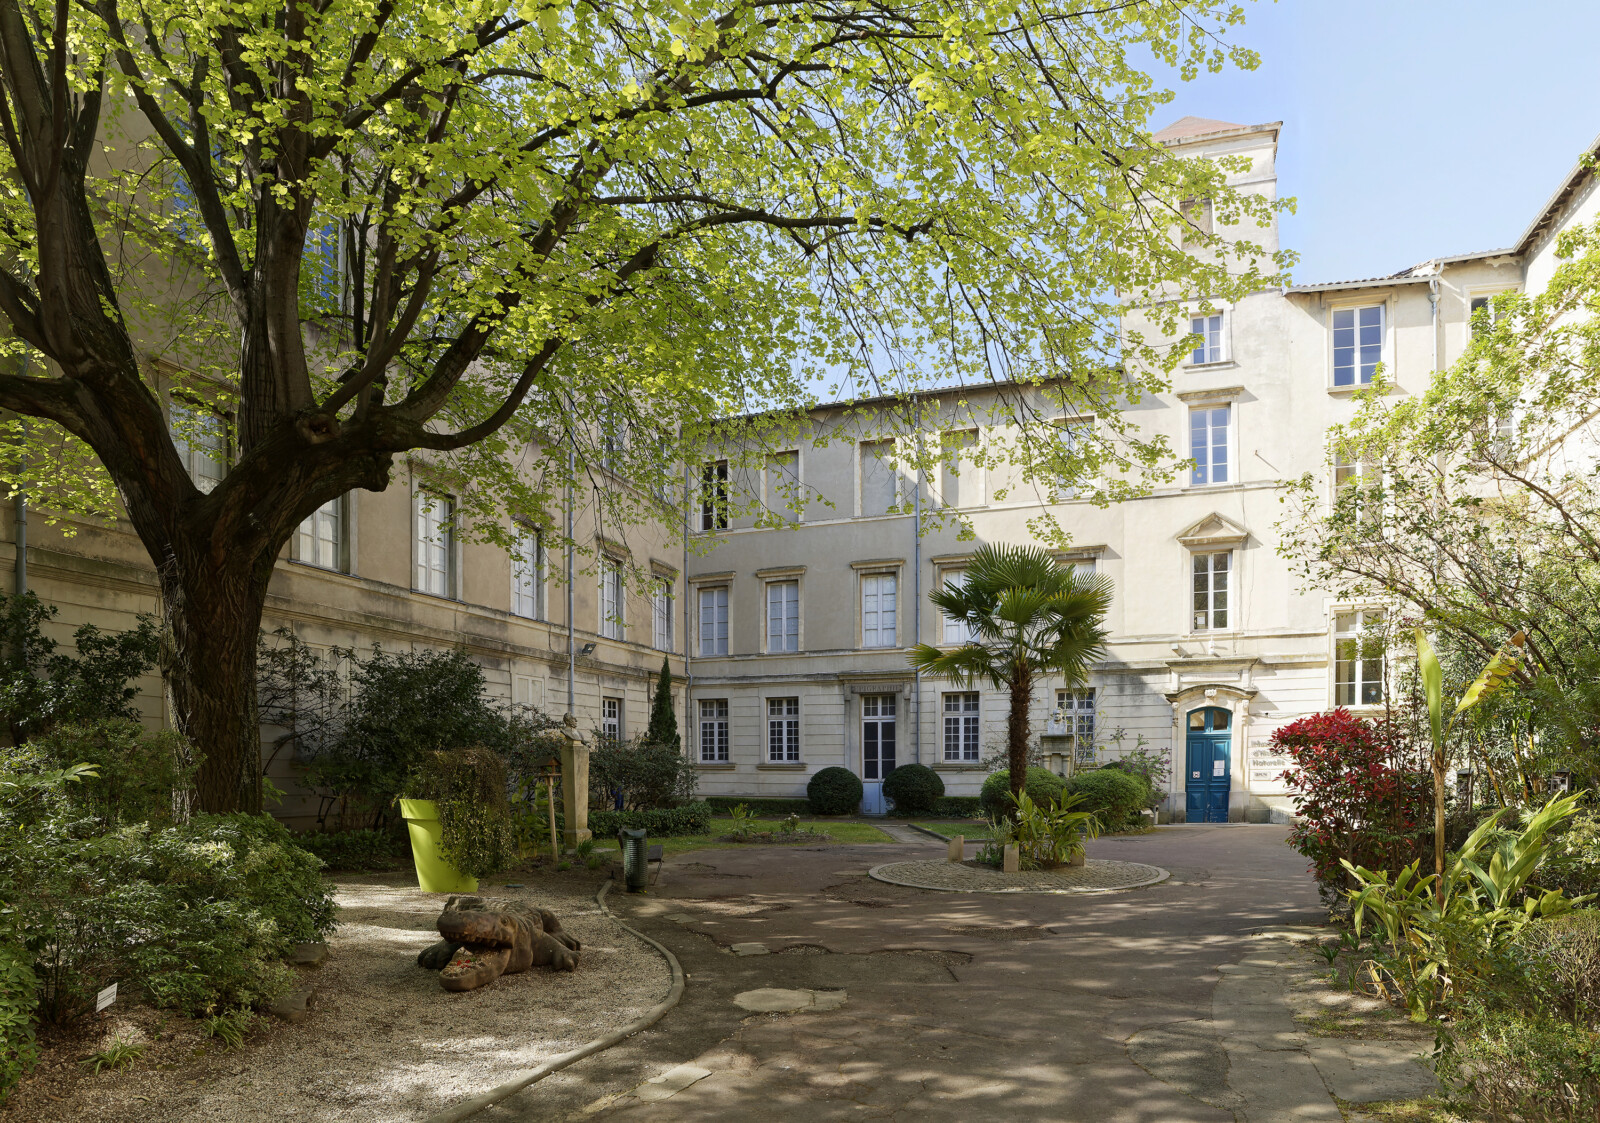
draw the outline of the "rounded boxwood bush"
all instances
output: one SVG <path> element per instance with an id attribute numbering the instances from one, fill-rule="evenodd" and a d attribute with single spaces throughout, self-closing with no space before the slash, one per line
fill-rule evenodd
<path id="1" fill-rule="evenodd" d="M 1129 824 L 1146 805 L 1149 784 L 1139 777 L 1117 768 L 1102 768 L 1075 775 L 1066 785 L 1067 792 L 1084 796 L 1076 810 L 1095 812 L 1103 830 L 1117 830 Z"/>
<path id="2" fill-rule="evenodd" d="M 940 776 L 928 766 L 909 762 L 894 769 L 885 779 L 883 789 L 885 796 L 894 801 L 896 813 L 906 815 L 924 815 L 932 813 L 937 801 L 944 796 L 945 786 Z"/>
<path id="3" fill-rule="evenodd" d="M 807 787 L 807 796 L 812 814 L 824 815 L 840 815 L 852 813 L 858 809 L 863 796 L 863 786 L 858 776 L 846 768 L 832 766 L 820 770 L 811 777 Z"/>
<path id="4" fill-rule="evenodd" d="M 1000 770 L 993 773 L 984 781 L 979 795 L 980 807 L 984 814 L 992 818 L 1009 812 L 1015 806 L 1010 796 L 1009 770 Z M 1024 789 L 1034 804 L 1044 805 L 1058 801 L 1064 788 L 1063 779 L 1043 768 L 1031 767 L 1027 770 Z"/>

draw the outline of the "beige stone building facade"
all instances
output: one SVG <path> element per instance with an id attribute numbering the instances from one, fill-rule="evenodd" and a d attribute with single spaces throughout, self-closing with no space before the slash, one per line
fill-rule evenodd
<path id="1" fill-rule="evenodd" d="M 795 797 L 822 766 L 843 765 L 864 777 L 868 810 L 882 809 L 881 778 L 892 765 L 916 761 L 940 771 L 950 794 L 974 794 L 1002 740 L 1008 697 L 989 688 L 962 689 L 912 673 L 905 655 L 915 642 L 958 643 L 964 637 L 926 601 L 928 588 L 959 577 L 963 561 L 980 543 L 1031 541 L 1029 521 L 1047 510 L 1072 537 L 1062 559 L 1108 574 L 1116 584 L 1108 652 L 1081 689 L 1048 679 L 1037 689 L 1032 716 L 1054 768 L 1065 770 L 1076 757 L 1107 759 L 1140 743 L 1171 754 L 1172 779 L 1165 809 L 1175 818 L 1264 819 L 1289 807 L 1269 738 L 1286 721 L 1338 705 L 1369 711 L 1383 704 L 1383 660 L 1363 658 L 1358 637 L 1385 606 L 1341 602 L 1300 585 L 1278 553 L 1281 482 L 1311 473 L 1332 488 L 1369 470 L 1328 448 L 1328 429 L 1354 415 L 1353 395 L 1382 367 L 1397 393 L 1416 393 L 1466 348 L 1473 309 L 1498 292 L 1544 283 L 1554 232 L 1595 212 L 1594 177 L 1579 167 L 1512 248 L 1433 259 L 1386 276 L 1257 292 L 1231 305 L 1191 309 L 1190 327 L 1202 339 L 1162 395 L 1125 408 L 1141 431 L 1163 434 L 1194 466 L 1143 497 L 1099 508 L 1081 487 L 1055 492 L 1002 471 L 943 469 L 941 477 L 897 478 L 856 402 L 811 411 L 810 430 L 746 488 L 788 525 L 746 516 L 719 526 L 708 512 L 698 531 L 713 542 L 690 566 L 693 744 L 705 792 Z M 1238 189 L 1275 196 L 1278 125 L 1241 126 L 1186 117 L 1156 136 L 1183 155 L 1238 158 L 1244 167 L 1229 174 Z M 970 387 L 922 396 L 940 407 L 929 432 L 1003 441 L 1006 409 L 999 392 Z M 974 535 L 963 542 L 952 525 L 930 528 L 906 509 L 957 508 Z M 1275 229 L 1249 232 L 1268 252 L 1278 247 Z M 1063 439 L 1093 416 L 1061 416 Z M 785 496 L 797 489 L 810 500 L 796 517 Z"/>

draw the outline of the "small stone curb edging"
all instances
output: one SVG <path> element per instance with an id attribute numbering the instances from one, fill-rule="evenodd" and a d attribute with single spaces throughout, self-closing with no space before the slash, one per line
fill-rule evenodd
<path id="1" fill-rule="evenodd" d="M 1036 871 L 1012 874 L 991 870 L 977 870 L 967 865 L 938 861 L 923 861 L 886 863 L 870 868 L 868 876 L 885 883 L 946 892 L 1083 895 L 1111 893 L 1152 886 L 1168 879 L 1171 872 L 1148 864 L 1090 859 L 1084 866 L 1057 871 Z M 1059 884 L 1061 880 L 1074 877 L 1086 879 L 1097 874 L 1097 880 L 1111 879 L 1111 884 L 1085 885 Z"/>
<path id="2" fill-rule="evenodd" d="M 561 1055 L 509 1081 L 427 1118 L 423 1123 L 458 1123 L 580 1060 L 609 1048 L 656 1023 L 681 1000 L 685 987 L 685 975 L 677 957 L 662 944 L 625 924 L 605 906 L 605 897 L 612 882 L 602 882 L 595 899 L 602 913 L 625 931 L 653 947 L 669 962 L 672 981 L 667 996 L 638 1019 L 611 1033 Z"/>

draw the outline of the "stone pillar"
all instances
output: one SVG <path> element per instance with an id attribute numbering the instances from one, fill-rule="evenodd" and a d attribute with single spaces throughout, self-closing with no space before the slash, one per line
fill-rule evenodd
<path id="1" fill-rule="evenodd" d="M 956 835 L 950 841 L 947 848 L 947 861 L 951 863 L 960 863 L 964 861 L 964 836 Z"/>
<path id="2" fill-rule="evenodd" d="M 589 800 L 589 748 L 573 714 L 564 714 L 562 731 L 566 738 L 561 749 L 561 758 L 564 826 L 563 843 L 568 850 L 593 836 L 587 825 L 587 812 Z"/>

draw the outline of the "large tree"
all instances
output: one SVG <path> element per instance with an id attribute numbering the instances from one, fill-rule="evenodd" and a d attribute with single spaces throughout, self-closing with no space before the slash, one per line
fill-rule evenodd
<path id="1" fill-rule="evenodd" d="M 930 592 L 929 599 L 948 618 L 965 623 L 971 639 L 951 649 L 922 643 L 913 648 L 908 660 L 921 671 L 945 677 L 960 688 L 986 682 L 1009 693 L 1007 732 L 1008 783 L 1015 798 L 1025 787 L 1030 737 L 1030 712 L 1037 680 L 1044 675 L 1061 675 L 1069 687 L 1085 682 L 1091 662 L 1102 654 L 1108 633 L 1103 624 L 1114 590 L 1109 576 L 1081 572 L 1060 562 L 1052 552 L 1038 546 L 984 545 L 967 562 L 962 585 L 951 582 Z"/>
<path id="2" fill-rule="evenodd" d="M 377 0 L 0 0 L 0 301 L 15 361 L 0 378 L 0 406 L 31 420 L 15 479 L 56 506 L 108 509 L 110 489 L 156 565 L 170 643 L 167 684 L 177 725 L 205 751 L 199 798 L 212 810 L 256 802 L 253 676 L 256 633 L 274 560 L 300 521 L 350 488 L 385 489 L 399 459 L 458 480 L 467 515 L 492 538 L 510 511 L 548 516 L 556 496 L 608 468 L 637 480 L 638 514 L 719 416 L 803 405 L 834 380 L 846 396 L 913 387 L 920 377 L 1038 383 L 1079 413 L 1159 387 L 1183 348 L 1179 299 L 1230 296 L 1258 286 L 1277 262 L 1245 241 L 1223 244 L 1229 224 L 1266 218 L 1270 204 L 1225 188 L 1226 165 L 1177 159 L 1147 136 L 1149 114 L 1168 97 L 1130 59 L 1154 56 L 1185 74 L 1254 59 L 1218 38 L 1241 14 L 1229 0 L 1060 7 L 1014 0 L 972 6 L 948 0 L 527 0 L 522 4 Z M 1158 466 L 1171 450 L 1128 433 L 1113 416 L 1097 433 L 1099 453 L 1037 440 L 1029 469 L 1064 476 L 1087 454 L 1117 469 Z M 182 456 L 193 414 L 168 408 L 171 395 L 227 416 L 227 470 L 209 491 L 196 487 Z M 1161 339 L 1117 334 L 1122 300 L 1154 307 Z M 1219 230 L 1176 237 L 1184 199 L 1211 198 Z"/>

